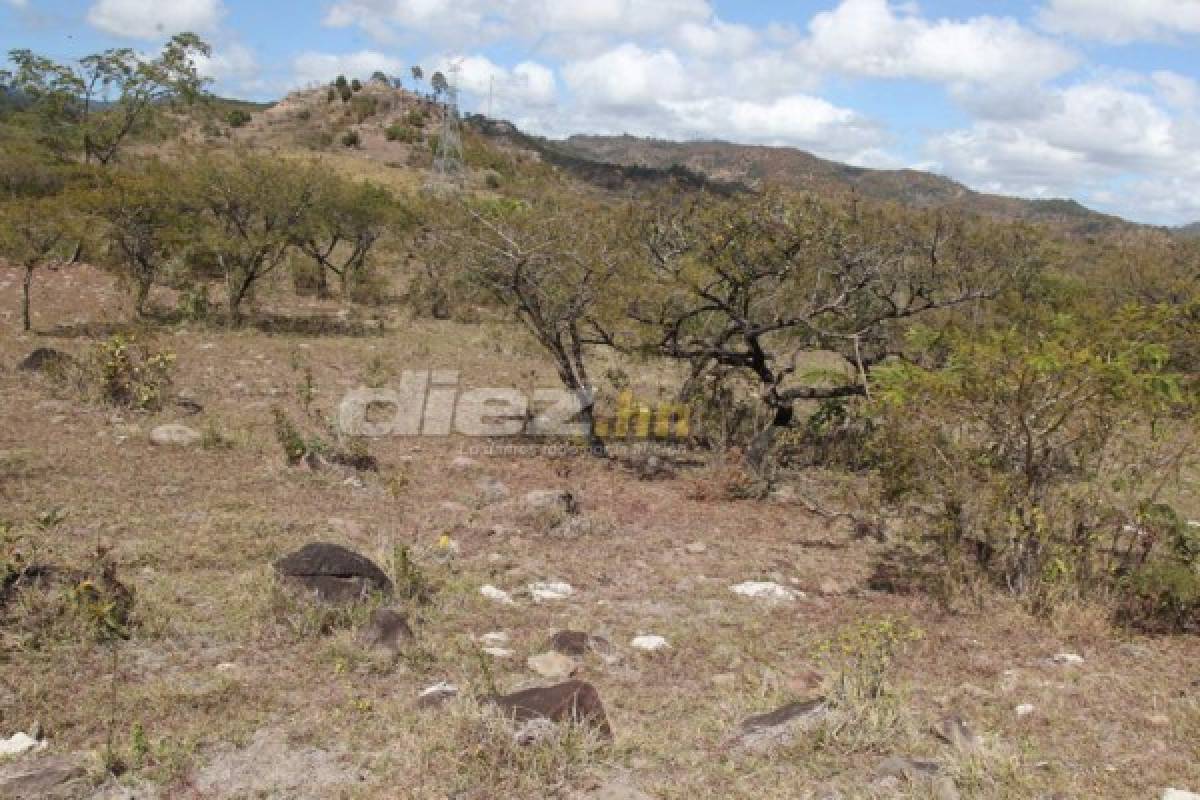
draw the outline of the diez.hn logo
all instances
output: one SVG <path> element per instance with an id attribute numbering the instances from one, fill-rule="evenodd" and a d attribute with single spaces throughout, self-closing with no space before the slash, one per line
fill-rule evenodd
<path id="1" fill-rule="evenodd" d="M 461 390 L 458 370 L 405 370 L 395 388 L 358 388 L 345 395 L 338 409 L 338 426 L 347 435 L 371 437 L 396 436 L 445 436 L 454 433 L 475 437 L 534 436 L 583 437 L 588 434 L 588 422 L 580 420 L 584 410 L 593 408 L 594 396 L 588 391 L 574 392 L 559 388 L 535 389 L 531 395 L 518 389 L 496 387 Z M 655 408 L 635 401 L 631 392 L 625 392 L 619 397 L 615 414 L 608 416 L 596 415 L 593 432 L 602 437 L 631 438 L 682 438 L 688 435 L 689 409 L 683 404 L 661 403 Z"/>

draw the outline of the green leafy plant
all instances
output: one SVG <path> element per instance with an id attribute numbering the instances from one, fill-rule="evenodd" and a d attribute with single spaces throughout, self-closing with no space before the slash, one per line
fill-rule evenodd
<path id="1" fill-rule="evenodd" d="M 135 338 L 118 334 L 97 345 L 93 354 L 93 364 L 96 375 L 96 385 L 101 398 L 108 403 L 144 410 L 156 410 L 162 407 L 171 384 L 171 375 L 176 359 L 175 354 L 163 351 L 154 352 L 137 342 Z"/>

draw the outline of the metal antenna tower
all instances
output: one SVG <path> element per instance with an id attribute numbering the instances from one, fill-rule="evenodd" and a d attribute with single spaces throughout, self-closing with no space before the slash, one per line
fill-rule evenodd
<path id="1" fill-rule="evenodd" d="M 448 68 L 449 77 L 446 103 L 444 107 L 443 119 L 434 160 L 434 174 L 439 182 L 458 184 L 465 178 L 465 169 L 459 120 L 458 95 L 458 81 L 462 59 L 457 59 Z"/>

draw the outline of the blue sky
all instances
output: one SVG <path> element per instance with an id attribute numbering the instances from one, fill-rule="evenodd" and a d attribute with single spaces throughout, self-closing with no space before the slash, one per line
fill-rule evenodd
<path id="1" fill-rule="evenodd" d="M 1065 196 L 1140 221 L 1174 225 L 1200 219 L 1200 0 L 1001 0 L 989 3 L 885 0 L 806 0 L 786 2 L 707 0 L 326 0 L 319 2 L 199 0 L 0 0 L 0 51 L 23 46 L 64 60 L 115 45 L 151 50 L 173 31 L 196 30 L 214 45 L 213 59 L 203 65 L 222 94 L 265 100 L 341 73 L 365 77 L 378 68 L 408 78 L 408 66 L 420 63 L 428 72 L 461 58 L 465 106 L 483 111 L 490 86 L 494 112 L 534 132 L 557 136 L 578 132 L 630 133 L 668 138 L 705 138 L 800 147 L 825 157 L 872 167 L 912 167 L 940 172 L 981 190 L 1028 196 Z"/>

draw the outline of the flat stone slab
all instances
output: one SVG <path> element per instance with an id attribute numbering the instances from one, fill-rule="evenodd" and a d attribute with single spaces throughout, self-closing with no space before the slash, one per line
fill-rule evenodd
<path id="1" fill-rule="evenodd" d="M 539 718 L 561 723 L 583 725 L 594 729 L 606 738 L 612 738 L 612 733 L 605 709 L 596 688 L 589 682 L 570 680 L 556 685 L 528 689 L 504 695 L 491 695 L 484 701 L 493 704 L 518 723 L 524 723 Z"/>

